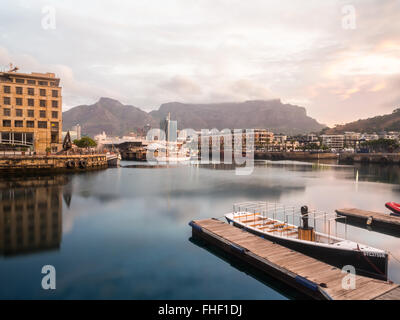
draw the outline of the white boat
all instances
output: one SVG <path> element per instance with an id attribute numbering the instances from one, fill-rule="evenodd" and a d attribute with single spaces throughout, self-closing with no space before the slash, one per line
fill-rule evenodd
<path id="1" fill-rule="evenodd" d="M 338 219 L 345 219 L 345 217 L 332 216 L 326 213 L 314 210 L 310 210 L 305 206 L 297 208 L 269 202 L 245 202 L 233 205 L 233 212 L 224 215 L 227 221 L 236 226 L 297 251 L 307 254 L 340 268 L 347 265 L 353 266 L 357 273 L 380 279 L 387 280 L 388 253 L 383 250 L 345 239 L 331 233 L 333 223 L 337 232 L 337 227 L 336 223 Z M 345 234 L 347 234 L 347 225 L 345 225 Z M 322 232 L 316 229 L 321 228 Z"/>

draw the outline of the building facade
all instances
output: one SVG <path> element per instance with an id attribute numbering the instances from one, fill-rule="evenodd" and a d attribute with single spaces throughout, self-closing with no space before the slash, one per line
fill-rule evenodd
<path id="1" fill-rule="evenodd" d="M 14 149 L 15 147 L 26 148 L 41 153 L 48 151 L 55 152 L 60 151 L 62 147 L 62 138 L 61 134 L 62 126 L 62 99 L 60 83 L 60 79 L 55 77 L 55 73 L 33 73 L 29 74 L 12 72 L 0 72 L 0 145 L 2 149 Z"/>

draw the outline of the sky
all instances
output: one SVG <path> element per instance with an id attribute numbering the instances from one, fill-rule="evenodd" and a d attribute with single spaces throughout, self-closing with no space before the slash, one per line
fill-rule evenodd
<path id="1" fill-rule="evenodd" d="M 63 110 L 82 104 L 92 104 L 102 97 L 109 97 L 148 111 L 156 109 L 163 103 L 175 101 L 190 103 L 239 102 L 248 100 L 281 99 L 283 103 L 297 104 L 306 108 L 308 115 L 329 126 L 391 112 L 400 105 L 400 0 L 250 0 L 133 0 L 129 1 L 75 0 L 62 1 L 2 0 L 0 14 L 0 70 L 6 70 L 10 62 L 19 67 L 21 72 L 55 72 L 63 87 Z"/>

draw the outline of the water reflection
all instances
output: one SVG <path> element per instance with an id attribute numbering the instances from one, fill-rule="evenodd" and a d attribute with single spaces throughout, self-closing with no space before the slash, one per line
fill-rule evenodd
<path id="1" fill-rule="evenodd" d="M 66 182 L 66 176 L 56 176 L 54 177 L 26 178 L 4 179 L 0 182 L 0 254 L 7 256 L 36 252 L 41 251 L 59 249 L 62 235 L 62 187 Z"/>

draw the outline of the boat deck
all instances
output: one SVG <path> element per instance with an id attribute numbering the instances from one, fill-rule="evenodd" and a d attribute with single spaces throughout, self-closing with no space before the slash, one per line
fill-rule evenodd
<path id="1" fill-rule="evenodd" d="M 239 259 L 246 262 L 273 277 L 284 282 L 290 286 L 311 297 L 317 299 L 352 300 L 395 299 L 400 299 L 400 289 L 399 285 L 384 281 L 356 275 L 356 288 L 347 290 L 342 287 L 342 281 L 345 276 L 341 270 L 323 262 L 287 248 L 215 219 L 191 221 L 193 237 L 198 237 L 218 247 Z"/>

